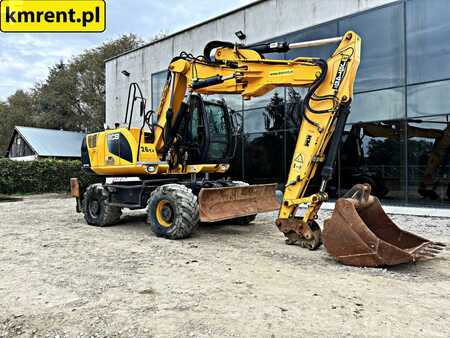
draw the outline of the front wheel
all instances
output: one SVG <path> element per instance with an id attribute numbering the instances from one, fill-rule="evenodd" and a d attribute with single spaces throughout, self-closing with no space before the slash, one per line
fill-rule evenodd
<path id="1" fill-rule="evenodd" d="M 199 208 L 196 196 L 185 186 L 177 184 L 168 184 L 157 188 L 152 193 L 148 202 L 148 222 L 152 230 L 156 235 L 170 239 L 180 239 L 188 237 L 195 231 L 199 223 Z"/>

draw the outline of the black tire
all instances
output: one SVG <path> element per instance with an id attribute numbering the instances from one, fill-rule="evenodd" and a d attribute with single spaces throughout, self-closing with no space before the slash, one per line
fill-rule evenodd
<path id="1" fill-rule="evenodd" d="M 121 208 L 108 205 L 108 201 L 109 193 L 102 184 L 98 183 L 89 186 L 83 195 L 82 210 L 86 222 L 90 225 L 101 227 L 116 224 L 120 219 L 121 213 Z"/>
<path id="2" fill-rule="evenodd" d="M 256 215 L 252 215 L 240 217 L 232 220 L 232 222 L 233 222 L 239 225 L 248 225 L 251 223 L 255 220 L 257 215 L 255 214 Z"/>
<path id="3" fill-rule="evenodd" d="M 147 220 L 153 232 L 158 236 L 175 240 L 189 237 L 197 228 L 199 223 L 199 207 L 196 196 L 192 193 L 191 189 L 179 184 L 168 184 L 157 188 L 152 193 L 149 199 L 147 212 L 148 216 Z"/>

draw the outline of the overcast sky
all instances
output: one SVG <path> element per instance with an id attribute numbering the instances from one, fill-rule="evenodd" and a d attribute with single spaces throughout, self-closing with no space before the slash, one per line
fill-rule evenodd
<path id="1" fill-rule="evenodd" d="M 53 34 L 29 33 L 20 34 L 16 33 L 0 33 L 0 100 L 4 100 L 18 89 L 28 89 L 36 83 L 45 79 L 50 66 L 61 60 L 65 61 L 78 54 L 85 49 L 97 46 L 104 41 L 116 38 L 123 34 L 134 33 L 146 40 L 161 32 L 172 33 L 254 1 L 252 0 L 145 0 L 107 0 L 107 30 L 103 33 L 67 34 L 57 33 Z"/>

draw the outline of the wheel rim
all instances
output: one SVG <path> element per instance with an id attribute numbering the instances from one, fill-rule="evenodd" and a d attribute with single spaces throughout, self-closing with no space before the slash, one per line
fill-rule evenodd
<path id="1" fill-rule="evenodd" d="M 165 200 L 162 200 L 158 202 L 156 209 L 156 217 L 159 224 L 164 227 L 168 228 L 172 226 L 174 217 L 174 211 L 169 201 Z"/>
<path id="2" fill-rule="evenodd" d="M 100 205 L 98 200 L 91 200 L 89 203 L 89 211 L 91 215 L 96 217 L 99 213 Z"/>

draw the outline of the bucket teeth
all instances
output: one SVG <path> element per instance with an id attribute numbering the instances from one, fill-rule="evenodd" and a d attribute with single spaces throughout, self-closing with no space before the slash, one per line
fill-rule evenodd
<path id="1" fill-rule="evenodd" d="M 425 258 L 433 258 L 435 257 L 444 250 L 446 244 L 434 242 L 429 242 L 427 243 L 426 243 L 422 246 L 416 249 L 413 253 L 416 259 Z"/>

